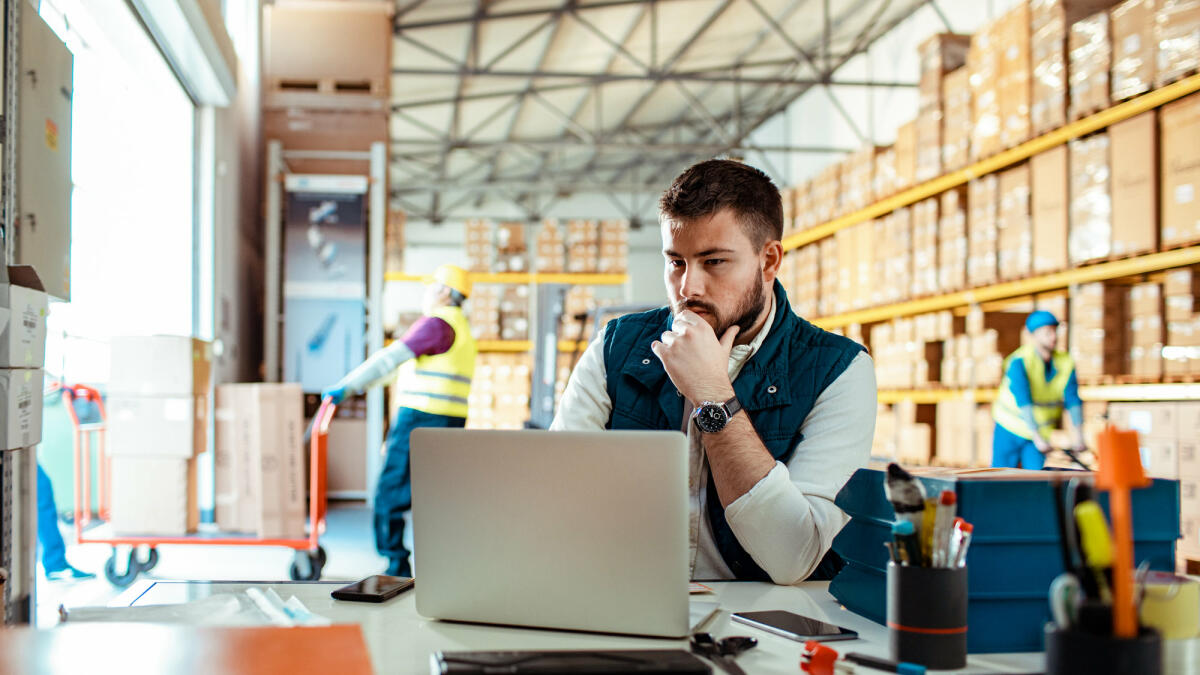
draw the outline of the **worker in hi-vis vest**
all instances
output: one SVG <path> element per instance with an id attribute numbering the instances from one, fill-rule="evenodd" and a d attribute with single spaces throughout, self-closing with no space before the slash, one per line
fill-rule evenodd
<path id="1" fill-rule="evenodd" d="M 1030 314 L 1025 323 L 1030 341 L 1007 357 L 1004 364 L 1004 377 L 992 408 L 995 423 L 992 454 L 994 467 L 1020 467 L 1028 469 L 1042 469 L 1046 455 L 1052 448 L 1047 438 L 1057 426 L 1065 406 L 1069 414 L 1074 438 L 1074 450 L 1081 451 L 1086 447 L 1082 430 L 1083 416 L 1073 358 L 1066 352 L 1056 349 L 1058 320 L 1051 312 L 1038 310 Z"/>
<path id="2" fill-rule="evenodd" d="M 401 386 L 397 411 L 386 437 L 386 458 L 376 489 L 374 512 L 374 528 L 378 552 L 389 559 L 386 575 L 411 576 L 409 553 L 403 542 L 404 512 L 411 508 L 411 478 L 409 461 L 410 433 L 418 427 L 464 427 L 468 413 L 468 398 L 478 350 L 461 305 L 470 294 L 471 284 L 464 269 L 452 265 L 442 265 L 427 279 L 422 304 L 423 316 L 398 340 L 374 354 L 334 385 L 322 393 L 338 404 L 348 395 L 359 394 L 396 376 Z"/>

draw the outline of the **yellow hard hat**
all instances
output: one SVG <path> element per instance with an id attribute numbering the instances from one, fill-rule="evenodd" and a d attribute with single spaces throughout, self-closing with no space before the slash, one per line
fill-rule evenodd
<path id="1" fill-rule="evenodd" d="M 454 290 L 460 293 L 465 297 L 469 297 L 471 290 L 471 283 L 467 271 L 462 268 L 455 265 L 446 264 L 438 267 L 433 274 L 425 279 L 425 283 L 438 283 Z"/>

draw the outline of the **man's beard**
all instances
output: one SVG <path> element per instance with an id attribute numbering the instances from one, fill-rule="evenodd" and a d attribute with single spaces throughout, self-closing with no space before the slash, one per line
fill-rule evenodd
<path id="1" fill-rule="evenodd" d="M 758 279 L 754 282 L 732 314 L 734 318 L 728 319 L 719 312 L 716 307 L 709 303 L 697 300 L 691 300 L 673 303 L 674 314 L 678 314 L 686 309 L 694 311 L 701 310 L 706 312 L 716 320 L 715 333 L 719 340 L 731 326 L 739 326 L 739 335 L 743 335 L 754 326 L 766 303 L 766 296 L 763 290 L 763 281 L 760 273 Z"/>

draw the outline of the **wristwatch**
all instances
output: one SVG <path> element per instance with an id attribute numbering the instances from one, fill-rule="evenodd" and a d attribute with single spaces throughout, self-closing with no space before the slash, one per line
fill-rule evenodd
<path id="1" fill-rule="evenodd" d="M 723 403 L 708 401 L 701 402 L 694 410 L 691 417 L 702 432 L 709 433 L 716 433 L 722 431 L 733 416 L 743 408 L 736 395 Z"/>

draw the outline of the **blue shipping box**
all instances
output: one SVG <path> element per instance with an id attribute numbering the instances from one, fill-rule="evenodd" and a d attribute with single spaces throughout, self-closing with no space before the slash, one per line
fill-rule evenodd
<path id="1" fill-rule="evenodd" d="M 951 489 L 957 495 L 957 513 L 975 527 L 966 561 L 968 572 L 968 650 L 973 653 L 1042 651 L 1044 623 L 1050 619 L 1047 592 L 1052 579 L 1063 571 L 1054 503 L 1053 481 L 1077 476 L 1090 477 L 1088 473 L 1003 470 L 996 471 L 931 469 L 918 475 L 930 497 Z M 833 541 L 833 550 L 844 558 L 847 565 L 830 584 L 829 591 L 849 609 L 880 623 L 886 622 L 886 566 L 889 558 L 883 543 L 890 540 L 895 513 L 884 494 L 885 471 L 862 468 L 851 477 L 835 501 L 852 519 Z M 1174 547 L 1179 535 L 1179 482 L 1154 478 L 1152 486 L 1132 491 L 1136 562 L 1149 561 L 1152 569 L 1173 570 L 1175 565 Z M 1099 492 L 1099 501 L 1107 512 L 1107 495 Z"/>

